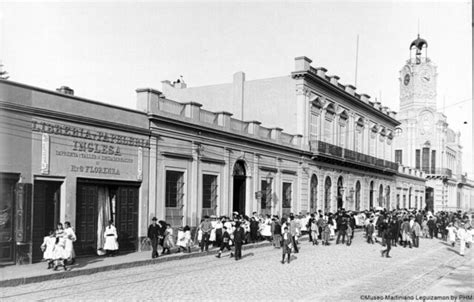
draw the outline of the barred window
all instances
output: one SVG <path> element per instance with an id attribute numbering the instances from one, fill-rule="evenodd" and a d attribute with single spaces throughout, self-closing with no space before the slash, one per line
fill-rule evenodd
<path id="1" fill-rule="evenodd" d="M 166 207 L 178 207 L 183 204 L 184 190 L 184 172 L 174 171 L 166 171 L 166 190 L 165 203 Z"/>
<path id="2" fill-rule="evenodd" d="M 217 177 L 216 175 L 212 175 L 204 174 L 203 177 L 203 194 L 202 198 L 203 202 L 202 207 L 205 208 L 213 208 L 216 206 L 217 202 L 217 190 L 218 186 L 217 183 Z"/>

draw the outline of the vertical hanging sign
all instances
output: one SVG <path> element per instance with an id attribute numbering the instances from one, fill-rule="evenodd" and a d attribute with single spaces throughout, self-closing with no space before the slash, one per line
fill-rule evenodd
<path id="1" fill-rule="evenodd" d="M 137 173 L 137 180 L 140 180 L 141 182 L 143 175 L 142 162 L 143 156 L 143 152 L 142 147 L 138 147 L 138 157 L 137 164 L 138 162 Z"/>
<path id="2" fill-rule="evenodd" d="M 41 166 L 41 174 L 49 174 L 49 168 L 50 148 L 50 144 L 49 135 L 43 132 L 42 137 L 42 147 Z"/>

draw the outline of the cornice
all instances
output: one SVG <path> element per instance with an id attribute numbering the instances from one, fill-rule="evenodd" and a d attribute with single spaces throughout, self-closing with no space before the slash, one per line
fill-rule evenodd
<path id="1" fill-rule="evenodd" d="M 104 120 L 100 120 L 88 117 L 76 115 L 40 108 L 28 106 L 21 105 L 3 101 L 0 101 L 0 109 L 8 111 L 17 113 L 30 115 L 32 116 L 59 120 L 65 122 L 72 122 L 93 127 L 105 128 L 115 130 L 149 136 L 152 132 L 147 128 L 142 128 L 108 121 Z M 146 118 L 146 113 L 145 116 L 142 118 Z"/>
<path id="2" fill-rule="evenodd" d="M 336 94 L 344 99 L 349 100 L 369 111 L 378 117 L 390 123 L 395 127 L 401 124 L 399 121 L 379 111 L 368 104 L 365 103 L 358 98 L 343 90 L 326 80 L 314 74 L 308 70 L 309 71 L 300 71 L 292 72 L 291 75 L 293 79 L 299 79 L 301 78 L 306 79 L 315 84 L 322 86 L 327 89 Z"/>

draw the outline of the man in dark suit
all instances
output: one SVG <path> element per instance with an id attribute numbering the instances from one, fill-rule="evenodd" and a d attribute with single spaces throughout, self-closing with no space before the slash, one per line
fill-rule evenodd
<path id="1" fill-rule="evenodd" d="M 386 244 L 386 249 L 381 251 L 381 253 L 382 257 L 386 256 L 387 258 L 391 258 L 391 256 L 389 255 L 391 248 L 392 239 L 394 238 L 393 230 L 390 216 L 389 219 L 385 218 L 381 225 L 383 237 L 384 237 Z"/>
<path id="2" fill-rule="evenodd" d="M 242 257 L 241 250 L 243 242 L 245 238 L 245 233 L 243 228 L 241 227 L 240 222 L 241 221 L 237 221 L 235 225 L 235 229 L 233 233 L 234 238 L 235 250 L 235 260 L 240 260 Z"/>
<path id="3" fill-rule="evenodd" d="M 147 235 L 150 240 L 151 240 L 152 250 L 152 259 L 158 257 L 158 253 L 157 249 L 159 238 L 160 231 L 160 227 L 157 223 L 157 218 L 153 216 L 152 220 L 152 224 L 149 226 Z"/>

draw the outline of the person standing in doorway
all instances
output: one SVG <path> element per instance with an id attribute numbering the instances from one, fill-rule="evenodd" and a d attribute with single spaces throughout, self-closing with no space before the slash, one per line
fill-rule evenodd
<path id="1" fill-rule="evenodd" d="M 65 246 L 65 255 L 67 260 L 64 260 L 70 263 L 71 265 L 75 263 L 75 253 L 73 245 L 73 242 L 75 242 L 77 238 L 74 231 L 71 226 L 70 222 L 67 220 L 64 224 L 65 228 L 64 230 Z"/>
<path id="2" fill-rule="evenodd" d="M 118 236 L 117 231 L 114 225 L 113 224 L 113 220 L 109 220 L 109 224 L 106 228 L 104 233 L 105 241 L 104 245 L 104 249 L 106 252 L 107 256 L 115 256 L 119 248 L 118 242 L 117 240 Z"/>

